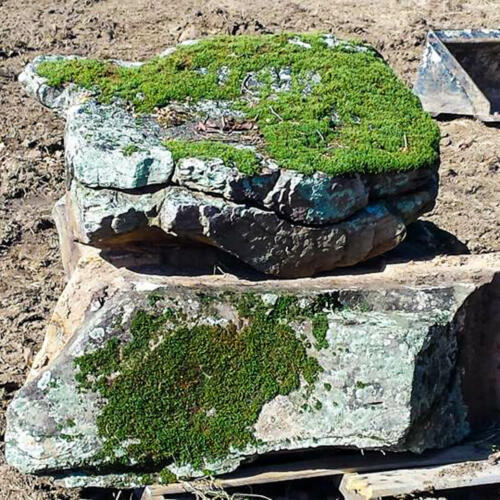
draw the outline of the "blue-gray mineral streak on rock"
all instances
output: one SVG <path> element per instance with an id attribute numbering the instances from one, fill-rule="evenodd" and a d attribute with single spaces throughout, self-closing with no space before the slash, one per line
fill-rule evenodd
<path id="1" fill-rule="evenodd" d="M 206 160 L 195 158 L 184 158 L 177 162 L 172 182 L 191 189 L 224 197 L 225 199 L 241 203 L 254 203 L 260 207 L 270 209 L 283 218 L 300 224 L 317 225 L 329 224 L 345 219 L 368 204 L 368 188 L 364 185 L 359 176 L 347 177 L 332 177 L 322 173 L 316 173 L 312 175 L 305 175 L 298 172 L 283 170 L 272 165 L 263 167 L 259 174 L 250 176 L 243 173 L 237 169 L 226 166 L 221 159 Z"/>
<path id="2" fill-rule="evenodd" d="M 337 305 L 325 305 L 323 311 L 327 319 L 326 345 L 317 346 L 309 319 L 297 321 L 293 330 L 306 347 L 308 356 L 315 358 L 323 369 L 312 386 L 302 381 L 300 387 L 287 395 L 280 395 L 264 404 L 252 431 L 256 441 L 243 449 L 231 448 L 223 459 L 203 464 L 215 474 L 234 470 L 242 461 L 255 455 L 280 450 L 293 450 L 325 446 L 341 446 L 401 451 L 408 450 L 419 452 L 431 447 L 444 447 L 459 441 L 468 433 L 467 411 L 462 399 L 457 364 L 457 333 L 462 324 L 459 315 L 467 298 L 478 288 L 474 284 L 430 287 L 395 287 L 391 285 L 375 290 L 323 288 L 322 293 L 337 294 Z M 103 443 L 98 431 L 97 419 L 105 402 L 99 394 L 89 390 L 81 392 L 75 379 L 76 368 L 73 360 L 84 353 L 103 347 L 109 338 L 118 335 L 121 342 L 128 342 L 130 322 L 137 311 L 152 308 L 148 298 L 152 290 L 184 313 L 186 325 L 238 323 L 238 313 L 235 303 L 239 293 L 253 292 L 271 307 L 281 294 L 294 294 L 299 300 L 300 307 L 307 307 L 319 292 L 309 280 L 293 285 L 270 281 L 255 287 L 242 284 L 228 297 L 224 283 L 205 288 L 198 282 L 171 283 L 155 281 L 145 275 L 130 273 L 133 277 L 123 276 L 121 286 L 110 291 L 97 310 L 88 305 L 85 320 L 56 358 L 16 394 L 7 412 L 6 457 L 10 464 L 27 473 L 56 473 L 70 476 L 79 470 L 91 468 L 94 475 L 125 472 L 135 464 L 127 453 L 127 447 L 134 442 L 125 438 L 114 455 L 124 462 L 119 466 L 98 455 Z M 171 471 L 184 477 L 199 477 L 203 472 L 189 464 L 170 464 Z M 207 293 L 214 307 L 209 310 L 204 306 Z M 85 484 L 84 476 L 79 475 L 81 485 Z"/>
<path id="3" fill-rule="evenodd" d="M 421 215 L 428 211 L 434 204 L 437 191 L 437 184 L 435 189 L 428 189 L 414 193 L 407 194 L 396 198 L 392 201 L 392 207 L 400 216 L 406 225 L 407 225 L 414 221 Z"/>
<path id="4" fill-rule="evenodd" d="M 80 106 L 74 107 L 68 111 L 65 135 L 65 149 L 66 165 L 70 176 L 86 186 L 97 188 L 134 189 L 154 185 L 168 183 L 173 172 L 174 162 L 171 154 L 162 144 L 163 132 L 160 126 L 150 117 L 136 117 L 119 105 L 100 105 L 90 101 Z"/>
<path id="5" fill-rule="evenodd" d="M 290 220 L 305 224 L 318 225 L 333 223 L 347 218 L 368 204 L 368 193 L 359 176 L 347 177 L 332 177 L 322 173 L 316 173 L 312 175 L 305 175 L 297 172 L 282 170 L 279 178 L 273 189 L 264 200 L 264 205 Z"/>

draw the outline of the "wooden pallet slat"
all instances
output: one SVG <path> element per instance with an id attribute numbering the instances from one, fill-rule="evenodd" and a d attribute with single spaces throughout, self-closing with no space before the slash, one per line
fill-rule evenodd
<path id="1" fill-rule="evenodd" d="M 185 493 L 193 485 L 201 490 L 212 487 L 231 488 L 284 481 L 343 475 L 354 483 L 376 471 L 386 471 L 379 474 L 396 474 L 402 470 L 410 470 L 412 475 L 417 470 L 423 470 L 422 474 L 427 474 L 430 467 L 442 466 L 448 464 L 470 463 L 474 464 L 486 462 L 491 451 L 491 444 L 482 440 L 452 447 L 447 449 L 429 452 L 419 455 L 408 453 L 389 453 L 385 454 L 374 452 L 363 454 L 358 453 L 332 455 L 320 458 L 261 466 L 245 466 L 234 472 L 210 482 L 206 480 L 197 480 L 190 483 L 177 483 L 166 485 L 152 485 L 145 488 L 142 500 L 162 499 L 164 495 L 172 495 Z M 350 499 L 366 498 L 351 495 Z M 395 476 L 394 480 L 401 480 Z M 381 479 L 381 483 L 388 482 Z M 409 469 L 414 467 L 422 469 Z M 365 473 L 364 477 L 359 474 Z"/>
<path id="2" fill-rule="evenodd" d="M 356 473 L 351 473 L 344 475 L 340 486 L 340 490 L 346 500 L 371 500 L 402 495 L 408 495 L 437 490 L 437 491 L 475 486 L 480 486 L 500 483 L 500 464 L 491 463 L 487 460 L 470 461 L 446 465 L 411 469 L 402 469 L 364 474 Z"/>

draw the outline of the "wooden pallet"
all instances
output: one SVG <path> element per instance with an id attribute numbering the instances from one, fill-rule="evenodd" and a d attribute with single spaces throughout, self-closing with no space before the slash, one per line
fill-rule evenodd
<path id="1" fill-rule="evenodd" d="M 197 480 L 187 483 L 177 483 L 166 485 L 153 485 L 145 487 L 142 500 L 161 499 L 165 497 L 191 492 L 195 489 L 200 491 L 218 488 L 233 488 L 285 481 L 332 476 L 343 476 L 342 492 L 347 500 L 365 500 L 398 494 L 494 483 L 500 482 L 500 465 L 489 463 L 488 458 L 500 441 L 500 433 L 495 431 L 484 434 L 477 439 L 461 445 L 417 455 L 409 453 L 392 453 L 368 452 L 364 454 L 357 452 L 337 454 L 324 454 L 319 458 L 292 461 L 283 463 L 258 466 L 247 465 L 234 472 L 210 481 L 206 480 Z"/>
<path id="2" fill-rule="evenodd" d="M 396 470 L 365 474 L 353 473 L 345 474 L 342 479 L 340 490 L 346 500 L 372 500 L 403 495 L 409 495 L 417 493 L 430 492 L 437 490 L 441 491 L 466 487 L 487 485 L 500 483 L 500 464 L 492 463 L 487 460 L 482 461 L 470 461 L 441 466 Z"/>

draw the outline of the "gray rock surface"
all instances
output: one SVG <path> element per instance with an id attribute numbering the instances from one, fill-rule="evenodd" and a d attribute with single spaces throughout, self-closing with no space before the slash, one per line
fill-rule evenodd
<path id="1" fill-rule="evenodd" d="M 161 230 L 167 237 L 209 244 L 227 252 L 260 272 L 285 277 L 308 276 L 337 267 L 348 266 L 382 253 L 394 247 L 404 239 L 407 224 L 413 221 L 433 203 L 433 196 L 427 189 L 402 196 L 393 201 L 377 201 L 358 211 L 351 217 L 336 224 L 320 226 L 307 226 L 294 224 L 277 216 L 275 212 L 251 206 L 229 202 L 221 197 L 215 197 L 181 187 L 170 186 L 151 193 L 137 194 L 120 192 L 106 189 L 93 190 L 73 182 L 69 195 L 70 217 L 66 223 L 73 226 L 78 240 L 84 243 L 105 248 L 113 245 L 113 238 L 128 234 L 130 239 L 140 242 L 145 229 L 153 227 Z"/>
<path id="2" fill-rule="evenodd" d="M 67 113 L 67 123 L 65 131 L 65 155 L 66 165 L 69 176 L 86 186 L 96 188 L 112 188 L 118 190 L 129 190 L 168 183 L 173 172 L 174 163 L 170 152 L 163 146 L 162 141 L 164 133 L 159 125 L 149 117 L 136 117 L 118 105 L 97 105 L 93 100 L 84 104 L 70 108 Z"/>
<path id="3" fill-rule="evenodd" d="M 319 172 L 312 175 L 266 166 L 259 175 L 249 176 L 241 173 L 238 169 L 225 166 L 221 160 L 206 160 L 190 158 L 180 160 L 176 166 L 172 182 L 190 189 L 216 195 L 235 202 L 255 204 L 261 208 L 274 211 L 278 216 L 292 222 L 303 225 L 320 225 L 331 224 L 345 219 L 368 205 L 370 201 L 391 197 L 427 188 L 432 194 L 437 172 L 431 169 L 385 174 L 360 175 L 333 177 Z"/>
<path id="4" fill-rule="evenodd" d="M 250 176 L 246 175 L 235 168 L 226 166 L 222 160 L 206 160 L 194 158 L 184 158 L 177 162 L 173 179 L 173 183 L 195 191 L 199 191 L 216 196 L 220 196 L 228 200 L 241 203 L 250 202 L 263 206 L 265 199 L 276 184 L 280 175 L 280 168 L 265 166 L 258 175 Z"/>
<path id="5" fill-rule="evenodd" d="M 78 476 L 79 484 L 85 484 L 85 470 L 92 469 L 94 475 L 132 471 L 134 463 L 108 464 L 97 454 L 104 444 L 96 423 L 104 403 L 99 393 L 91 391 L 81 392 L 75 379 L 74 358 L 103 346 L 116 332 L 116 324 L 121 323 L 120 342 L 128 343 L 130 322 L 137 311 L 170 305 L 186 312 L 186 324 L 218 324 L 229 321 L 240 325 L 233 299 L 250 292 L 265 302 L 271 311 L 277 298 L 284 295 L 297 297 L 302 308 L 319 295 L 330 297 L 322 310 L 327 318 L 326 346 L 317 346 L 308 318 L 294 325 L 294 332 L 307 348 L 307 355 L 317 360 L 323 370 L 311 387 L 302 381 L 300 388 L 285 396 L 277 396 L 263 405 L 252 432 L 259 441 L 242 449 L 231 449 L 223 460 L 203 464 L 215 473 L 232 470 L 248 457 L 270 451 L 300 449 L 321 446 L 344 446 L 368 449 L 421 451 L 428 448 L 448 446 L 462 439 L 468 433 L 467 410 L 462 397 L 458 359 L 458 342 L 465 325 L 472 325 L 463 319 L 478 312 L 469 310 L 472 296 L 491 282 L 492 277 L 480 277 L 488 268 L 483 264 L 474 271 L 462 260 L 453 270 L 437 263 L 395 266 L 374 277 L 353 276 L 253 283 L 229 275 L 186 278 L 177 276 L 160 277 L 119 269 L 87 251 L 73 275 L 55 312 L 73 317 L 62 334 L 51 329 L 44 344 L 45 356 L 11 404 L 7 414 L 6 455 L 9 463 L 26 472 Z M 170 471 L 188 477 L 196 477 L 202 472 L 189 464 L 169 464 Z M 232 292 L 230 301 L 225 293 Z"/>
<path id="6" fill-rule="evenodd" d="M 310 276 L 316 273 L 362 260 L 371 254 L 376 255 L 388 249 L 404 238 L 405 228 L 403 221 L 382 203 L 373 206 L 369 210 L 362 210 L 349 220 L 332 226 L 314 227 L 294 225 L 270 212 L 253 207 L 228 203 L 218 198 L 196 194 L 182 188 L 172 188 L 167 191 L 159 216 L 160 227 L 166 232 L 186 239 L 201 240 L 229 252 L 259 271 L 284 277 Z"/>
<path id="7" fill-rule="evenodd" d="M 52 87 L 46 84 L 46 79 L 37 74 L 37 68 L 43 61 L 55 61 L 63 59 L 75 59 L 79 56 L 38 56 L 32 62 L 27 65 L 19 76 L 19 81 L 24 87 L 28 94 L 37 99 L 40 103 L 58 113 L 64 115 L 67 109 L 76 104 L 84 100 L 88 92 L 73 85 L 62 88 Z"/>
<path id="8" fill-rule="evenodd" d="M 97 245 L 102 241 L 124 234 L 130 233 L 148 226 L 156 217 L 165 197 L 166 188 L 149 193 L 142 193 L 126 192 L 107 189 L 95 190 L 82 185 L 74 181 L 68 193 L 71 219 L 66 219 L 64 223 L 75 227 L 78 240 L 83 243 Z"/>

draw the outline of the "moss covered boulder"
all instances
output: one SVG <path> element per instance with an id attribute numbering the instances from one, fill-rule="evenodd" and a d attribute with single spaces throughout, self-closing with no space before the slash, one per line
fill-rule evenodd
<path id="1" fill-rule="evenodd" d="M 10 464 L 26 472 L 67 477 L 68 484 L 116 484 L 118 479 L 133 484 L 221 474 L 258 455 L 283 450 L 309 449 L 322 446 L 420 452 L 457 443 L 469 432 L 468 410 L 463 391 L 460 343 L 484 333 L 485 309 L 498 263 L 494 269 L 477 256 L 456 261 L 390 265 L 381 274 L 251 282 L 230 275 L 176 276 L 153 276 L 147 267 L 133 271 L 116 267 L 87 248 L 60 300 L 29 379 L 10 404 L 7 414 L 6 455 Z M 475 376 L 477 365 L 471 365 L 466 387 Z M 473 390 L 468 397 L 475 404 L 476 394 Z"/>
<path id="2" fill-rule="evenodd" d="M 405 237 L 405 226 L 433 206 L 437 191 L 439 130 L 412 94 L 371 47 L 355 42 L 346 42 L 329 35 L 287 35 L 218 37 L 181 44 L 142 64 L 44 55 L 27 66 L 19 79 L 41 103 L 66 116 L 65 146 L 69 185 L 68 205 L 72 209 L 67 222 L 76 227 L 79 241 L 101 247 L 113 246 L 116 241 L 141 242 L 152 227 L 158 240 L 180 239 L 215 246 L 262 272 L 284 277 L 306 276 L 338 267 L 352 265 L 393 248 Z"/>

